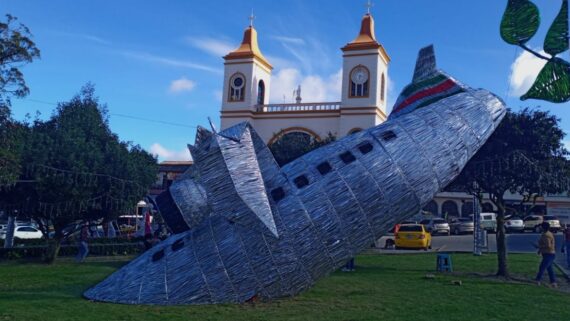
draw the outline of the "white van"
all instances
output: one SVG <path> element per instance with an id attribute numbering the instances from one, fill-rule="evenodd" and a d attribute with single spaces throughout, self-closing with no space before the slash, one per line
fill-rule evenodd
<path id="1" fill-rule="evenodd" d="M 481 227 L 489 232 L 496 233 L 497 229 L 497 227 L 496 214 L 491 212 L 488 212 L 484 213 L 480 213 L 481 219 Z"/>

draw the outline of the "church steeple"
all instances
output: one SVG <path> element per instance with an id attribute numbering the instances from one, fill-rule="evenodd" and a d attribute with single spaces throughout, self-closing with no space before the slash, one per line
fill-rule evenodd
<path id="1" fill-rule="evenodd" d="M 260 50 L 258 44 L 257 36 L 257 32 L 251 22 L 250 25 L 245 29 L 243 39 L 241 45 L 236 49 L 224 57 L 225 61 L 232 60 L 241 59 L 254 58 L 258 60 L 268 68 L 273 69 L 271 65 L 263 55 Z"/>
<path id="2" fill-rule="evenodd" d="M 357 37 L 351 42 L 341 49 L 344 51 L 357 50 L 368 49 L 376 49 L 382 47 L 377 41 L 375 37 L 374 20 L 370 13 L 366 13 L 362 19 L 360 31 Z"/>

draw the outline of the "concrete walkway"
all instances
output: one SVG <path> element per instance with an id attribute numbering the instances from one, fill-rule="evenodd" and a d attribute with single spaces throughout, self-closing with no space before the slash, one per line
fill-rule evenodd
<path id="1" fill-rule="evenodd" d="M 555 263 L 559 270 L 564 274 L 565 274 L 566 278 L 570 281 L 570 269 L 567 264 L 566 259 L 566 253 L 562 253 L 558 252 L 557 254 L 556 252 L 556 258 Z"/>

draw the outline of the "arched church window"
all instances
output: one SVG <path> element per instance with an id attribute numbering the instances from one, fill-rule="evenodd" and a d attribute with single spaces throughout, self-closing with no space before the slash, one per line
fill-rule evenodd
<path id="1" fill-rule="evenodd" d="M 352 69 L 350 73 L 350 80 L 349 97 L 353 98 L 354 97 L 367 97 L 369 94 L 369 82 L 370 74 L 367 68 L 361 65 L 359 65 Z"/>
<path id="2" fill-rule="evenodd" d="M 384 101 L 385 99 L 385 77 L 384 72 L 381 76 L 381 100 Z"/>
<path id="3" fill-rule="evenodd" d="M 228 99 L 228 101 L 232 102 L 233 101 L 242 101 L 244 100 L 245 92 L 245 79 L 244 75 L 240 73 L 236 73 L 230 78 L 230 82 L 229 84 L 230 89 Z"/>
<path id="4" fill-rule="evenodd" d="M 260 80 L 258 84 L 257 105 L 262 105 L 264 104 L 265 88 L 264 81 L 262 80 Z"/>

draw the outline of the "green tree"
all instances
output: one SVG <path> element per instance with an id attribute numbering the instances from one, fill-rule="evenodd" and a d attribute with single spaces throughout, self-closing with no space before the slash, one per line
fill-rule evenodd
<path id="1" fill-rule="evenodd" d="M 325 139 L 317 140 L 308 134 L 300 132 L 285 133 L 281 132 L 277 134 L 279 138 L 272 144 L 269 147 L 278 164 L 282 166 L 315 149 L 336 140 L 336 137 L 329 133 Z"/>
<path id="2" fill-rule="evenodd" d="M 0 187 L 14 184 L 16 181 L 20 173 L 20 158 L 23 145 L 23 140 L 26 133 L 26 126 L 13 120 L 10 116 L 10 112 L 8 108 L 4 106 L 0 106 Z"/>
<path id="3" fill-rule="evenodd" d="M 35 59 L 40 57 L 40 51 L 32 40 L 32 36 L 29 29 L 24 25 L 17 22 L 17 18 L 8 14 L 5 22 L 0 22 L 0 105 L 10 106 L 10 97 L 15 97 L 19 98 L 24 97 L 29 93 L 29 89 L 26 84 L 23 74 L 20 69 L 22 65 L 32 62 Z"/>
<path id="4" fill-rule="evenodd" d="M 28 28 L 22 24 L 17 23 L 17 18 L 10 15 L 6 15 L 6 21 L 0 21 L 0 186 L 10 185 L 14 183 L 20 173 L 20 167 L 19 162 L 21 142 L 23 131 L 22 125 L 12 120 L 10 110 L 10 97 L 15 97 L 20 98 L 25 96 L 29 93 L 29 89 L 26 85 L 23 75 L 20 69 L 24 64 L 32 62 L 35 59 L 40 57 L 40 52 L 31 39 L 32 37 Z"/>
<path id="5" fill-rule="evenodd" d="M 448 189 L 468 191 L 480 197 L 481 193 L 488 193 L 490 200 L 497 206 L 497 253 L 498 259 L 497 276 L 509 277 L 504 219 L 506 210 L 504 195 L 507 191 L 525 196 L 529 199 L 535 196 L 568 191 L 569 162 L 567 158 L 568 152 L 564 147 L 562 140 L 565 135 L 559 124 L 560 120 L 547 112 L 535 110 L 524 109 L 517 113 L 508 111 L 503 121 L 485 144 L 468 163 L 460 175 Z"/>
<path id="6" fill-rule="evenodd" d="M 134 208 L 136 202 L 146 195 L 148 187 L 155 181 L 157 169 L 156 159 L 137 145 L 121 141 L 109 128 L 106 109 L 94 95 L 94 88 L 89 85 L 82 89 L 81 93 L 65 103 L 60 103 L 51 118 L 45 122 L 37 120 L 31 125 L 30 132 L 23 153 L 23 163 L 28 165 L 25 171 L 28 180 L 33 180 L 34 184 L 19 184 L 13 193 L 29 216 L 42 224 L 42 230 L 47 233 L 47 225 L 53 226 L 55 233 L 47 258 L 48 262 L 53 262 L 57 255 L 61 242 L 76 224 L 85 224 L 90 221 L 113 220 L 120 214 Z"/>

